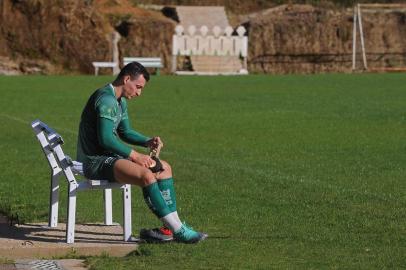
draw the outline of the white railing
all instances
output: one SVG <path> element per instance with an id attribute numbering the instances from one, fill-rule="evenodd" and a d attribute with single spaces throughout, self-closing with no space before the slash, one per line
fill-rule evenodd
<path id="1" fill-rule="evenodd" d="M 202 26 L 198 29 L 192 25 L 188 27 L 187 32 L 182 25 L 175 26 L 175 33 L 173 36 L 172 59 L 172 72 L 176 71 L 177 56 L 198 56 L 202 55 L 215 56 L 232 56 L 241 57 L 243 61 L 243 65 L 246 70 L 247 67 L 248 39 L 245 35 L 246 31 L 245 27 L 239 26 L 236 30 L 237 35 L 232 35 L 233 31 L 232 27 L 228 26 L 222 29 L 218 26 L 214 26 L 209 34 L 209 30 L 207 26 Z"/>
<path id="2" fill-rule="evenodd" d="M 248 48 L 248 39 L 244 35 L 246 31 L 244 27 L 239 26 L 236 31 L 238 36 L 232 36 L 233 31 L 232 27 L 228 26 L 224 30 L 217 26 L 213 27 L 212 32 L 213 34 L 208 35 L 209 29 L 205 26 L 200 27 L 200 29 L 196 29 L 196 27 L 192 25 L 188 27 L 187 31 L 185 31 L 184 26 L 178 25 L 175 29 L 175 33 L 173 36 L 173 48 L 172 52 L 173 56 L 182 55 L 190 56 L 191 55 L 206 55 L 229 56 L 240 56 L 246 59 Z"/>

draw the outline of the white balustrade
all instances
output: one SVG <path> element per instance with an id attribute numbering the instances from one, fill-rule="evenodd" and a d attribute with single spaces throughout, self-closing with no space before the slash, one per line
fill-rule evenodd
<path id="1" fill-rule="evenodd" d="M 173 37 L 173 48 L 172 52 L 173 56 L 181 55 L 185 56 L 198 55 L 236 56 L 247 57 L 248 43 L 248 39 L 244 35 L 246 31 L 244 27 L 239 26 L 236 31 L 237 35 L 233 37 L 233 29 L 229 26 L 222 30 L 219 26 L 214 26 L 210 32 L 207 26 L 203 26 L 198 29 L 192 25 L 188 27 L 187 32 L 182 25 L 177 25 L 175 28 L 175 33 Z"/>

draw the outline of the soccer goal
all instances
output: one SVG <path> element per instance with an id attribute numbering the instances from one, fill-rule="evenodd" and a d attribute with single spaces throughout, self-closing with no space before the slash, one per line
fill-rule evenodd
<path id="1" fill-rule="evenodd" d="M 402 34 L 403 29 L 390 29 L 390 26 L 385 23 L 384 35 L 385 34 L 390 31 L 399 31 L 400 40 L 395 41 L 396 46 L 394 46 L 390 50 L 374 51 L 368 46 L 366 42 L 373 34 L 368 35 L 364 33 L 362 15 L 368 13 L 368 14 L 391 13 L 396 14 L 404 23 L 406 28 L 406 4 L 358 4 L 354 6 L 353 23 L 353 41 L 352 70 L 354 71 L 358 69 L 357 64 L 357 55 L 358 57 L 357 48 L 357 38 L 359 35 L 362 60 L 362 69 L 372 71 L 406 71 L 406 45 L 402 40 L 403 35 Z M 386 62 L 383 66 L 368 67 L 368 61 L 381 62 Z M 370 45 L 373 40 L 369 40 Z"/>

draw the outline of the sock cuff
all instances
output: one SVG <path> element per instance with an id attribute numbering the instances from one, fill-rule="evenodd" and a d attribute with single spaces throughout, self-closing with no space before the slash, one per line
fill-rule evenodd
<path id="1" fill-rule="evenodd" d="M 154 189 L 155 186 L 158 185 L 158 182 L 154 182 L 146 186 L 143 186 L 142 189 L 148 190 L 148 191 L 152 189 Z"/>
<path id="2" fill-rule="evenodd" d="M 169 177 L 169 178 L 159 180 L 158 182 L 157 180 L 158 183 L 161 182 L 173 181 L 173 177 Z"/>
<path id="3" fill-rule="evenodd" d="M 159 187 L 168 188 L 166 187 L 173 186 L 173 184 L 174 182 L 172 177 L 169 178 L 160 180 L 157 182 Z"/>

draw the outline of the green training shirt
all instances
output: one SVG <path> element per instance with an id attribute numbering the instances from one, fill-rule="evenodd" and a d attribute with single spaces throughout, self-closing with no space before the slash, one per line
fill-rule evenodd
<path id="1" fill-rule="evenodd" d="M 81 162 L 86 162 L 94 156 L 120 156 L 125 158 L 129 157 L 132 148 L 120 141 L 119 138 L 128 143 L 143 146 L 145 146 L 149 138 L 139 133 L 132 129 L 128 117 L 127 104 L 125 98 L 116 99 L 114 88 L 110 83 L 94 92 L 90 97 L 82 113 L 79 128 L 77 151 L 77 160 Z"/>

